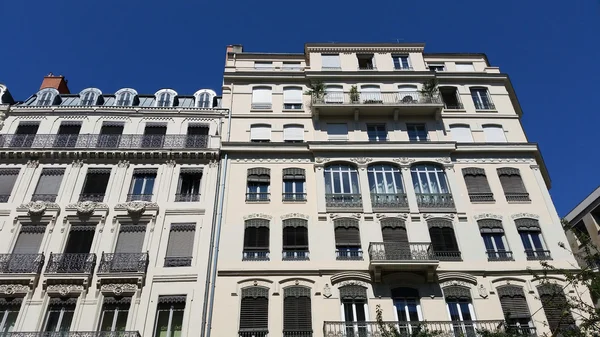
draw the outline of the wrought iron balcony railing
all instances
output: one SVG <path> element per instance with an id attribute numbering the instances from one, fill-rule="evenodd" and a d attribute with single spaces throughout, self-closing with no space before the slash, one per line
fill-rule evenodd
<path id="1" fill-rule="evenodd" d="M 269 256 L 270 253 L 268 248 L 266 249 L 253 249 L 247 248 L 243 250 L 243 255 L 242 260 L 245 261 L 267 261 L 270 259 Z"/>
<path id="2" fill-rule="evenodd" d="M 109 273 L 146 273 L 149 259 L 149 255 L 146 251 L 142 253 L 103 253 L 99 264 L 98 273 L 106 274 Z"/>
<path id="3" fill-rule="evenodd" d="M 0 273 L 6 273 L 10 274 L 14 273 L 23 274 L 40 274 L 45 260 L 44 254 L 0 254 Z"/>
<path id="4" fill-rule="evenodd" d="M 388 209 L 399 209 L 408 208 L 408 202 L 406 194 L 402 193 L 391 193 L 387 194 L 381 193 L 371 193 L 371 204 L 374 209 L 379 209 L 383 208 Z"/>
<path id="5" fill-rule="evenodd" d="M 313 335 L 313 331 L 311 330 L 283 330 L 283 334 L 282 337 L 312 337 Z"/>
<path id="6" fill-rule="evenodd" d="M 484 193 L 469 193 L 469 197 L 471 202 L 491 202 L 495 201 L 492 192 L 486 193 L 488 192 Z"/>
<path id="7" fill-rule="evenodd" d="M 361 194 L 337 193 L 333 194 L 325 194 L 326 200 L 326 207 L 331 208 L 362 208 L 362 198 Z"/>
<path id="8" fill-rule="evenodd" d="M 505 193 L 506 200 L 509 202 L 527 202 L 531 201 L 528 193 Z"/>
<path id="9" fill-rule="evenodd" d="M 81 193 L 79 196 L 79 201 L 81 202 L 86 201 L 101 202 L 104 200 L 105 194 L 103 193 Z"/>
<path id="10" fill-rule="evenodd" d="M 362 249 L 358 248 L 340 248 L 336 249 L 336 259 L 339 260 L 363 260 L 363 253 Z"/>
<path id="11" fill-rule="evenodd" d="M 308 249 L 302 249 L 304 250 L 296 249 L 284 249 L 282 253 L 282 260 L 295 261 L 302 261 L 309 260 L 309 253 Z"/>
<path id="12" fill-rule="evenodd" d="M 196 193 L 188 193 L 184 194 L 176 194 L 175 198 L 175 202 L 196 202 L 200 201 L 200 194 Z"/>
<path id="13" fill-rule="evenodd" d="M 406 336 L 433 335 L 459 337 L 481 337 L 490 335 L 490 333 L 512 331 L 512 327 L 510 327 L 502 320 L 482 320 L 480 321 L 397 321 L 382 322 L 383 326 L 390 330 L 396 330 L 400 336 Z M 325 321 L 323 327 L 323 337 L 378 337 L 382 336 L 383 330 L 381 326 L 378 322 L 337 322 Z M 533 329 L 525 329 L 530 333 Z"/>
<path id="14" fill-rule="evenodd" d="M 342 92 L 330 92 L 319 95 L 313 95 L 312 100 L 312 104 L 339 105 L 399 105 L 412 106 L 422 104 L 442 104 L 441 98 L 438 94 L 432 95 L 425 95 L 417 91 L 402 91 L 400 92 L 364 92 L 360 93 Z"/>
<path id="15" fill-rule="evenodd" d="M 551 258 L 551 254 L 549 250 L 525 250 L 525 253 L 527 257 L 527 260 L 550 260 Z"/>
<path id="16" fill-rule="evenodd" d="M 239 333 L 239 337 L 268 337 L 268 329 L 240 329 L 238 335 Z"/>
<path id="17" fill-rule="evenodd" d="M 288 201 L 292 202 L 297 201 L 301 202 L 302 201 L 306 201 L 306 193 L 283 193 L 282 198 L 283 201 Z"/>
<path id="18" fill-rule="evenodd" d="M 462 261 L 461 252 L 459 251 L 435 251 L 434 249 L 434 255 L 437 260 L 444 261 Z"/>
<path id="19" fill-rule="evenodd" d="M 191 256 L 185 256 L 175 257 L 171 256 L 169 257 L 165 257 L 165 260 L 164 267 L 178 267 L 191 266 L 192 258 Z"/>
<path id="20" fill-rule="evenodd" d="M 494 103 L 490 102 L 486 102 L 474 101 L 476 109 L 479 110 L 495 110 L 495 106 Z"/>
<path id="21" fill-rule="evenodd" d="M 369 257 L 371 261 L 406 261 L 429 260 L 437 260 L 430 243 L 416 243 L 384 242 L 372 242 L 369 246 Z"/>
<path id="22" fill-rule="evenodd" d="M 446 109 L 452 109 L 459 110 L 464 109 L 464 108 L 463 104 L 459 102 L 459 103 L 450 104 L 446 103 L 444 103 L 445 110 Z"/>
<path id="23" fill-rule="evenodd" d="M 261 193 L 254 192 L 250 193 L 246 193 L 246 201 L 251 202 L 266 202 L 270 201 L 270 193 Z"/>
<path id="24" fill-rule="evenodd" d="M 34 201 L 40 201 L 55 202 L 57 197 L 57 194 L 33 194 L 31 200 Z"/>
<path id="25" fill-rule="evenodd" d="M 489 261 L 510 261 L 514 260 L 513 256 L 512 251 L 501 250 L 497 251 L 492 250 L 488 250 L 486 251 L 488 258 Z"/>
<path id="26" fill-rule="evenodd" d="M 142 337 L 138 331 L 68 331 L 52 332 L 42 331 L 28 332 L 12 331 L 10 332 L 2 332 L 1 335 L 3 337 Z"/>
<path id="27" fill-rule="evenodd" d="M 453 199 L 452 194 L 448 193 L 430 194 L 418 193 L 416 194 L 418 206 L 419 208 L 438 209 L 454 209 L 455 207 Z"/>
<path id="28" fill-rule="evenodd" d="M 49 148 L 70 148 L 139 149 L 145 148 L 150 149 L 158 149 L 162 148 L 175 149 L 193 149 L 208 148 L 209 135 L 139 135 L 125 134 L 121 135 L 115 134 L 84 134 L 70 135 L 48 134 L 5 134 L 0 136 L 0 147 L 7 148 L 31 148 L 36 149 Z"/>
<path id="29" fill-rule="evenodd" d="M 128 194 L 127 197 L 127 201 L 145 201 L 150 202 L 152 199 L 153 194 Z"/>
<path id="30" fill-rule="evenodd" d="M 62 274 L 66 273 L 71 274 L 91 274 L 93 271 L 96 264 L 96 254 L 90 253 L 68 253 L 58 254 L 50 253 L 45 273 L 48 274 Z"/>

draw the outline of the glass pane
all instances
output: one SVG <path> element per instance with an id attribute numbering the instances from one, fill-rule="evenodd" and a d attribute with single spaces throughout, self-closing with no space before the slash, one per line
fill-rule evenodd
<path id="1" fill-rule="evenodd" d="M 458 307 L 458 303 L 455 301 L 447 301 L 447 305 L 449 310 L 450 316 L 452 321 L 458 321 L 460 320 L 460 316 Z"/>
<path id="2" fill-rule="evenodd" d="M 441 189 L 441 193 L 449 193 L 448 185 L 447 185 L 445 173 L 441 172 L 439 172 L 437 173 Z"/>
<path id="3" fill-rule="evenodd" d="M 332 188 L 331 173 L 329 172 L 325 172 L 324 175 L 325 181 L 326 193 L 333 193 Z"/>
<path id="4" fill-rule="evenodd" d="M 417 304 L 415 300 L 408 300 L 407 303 L 407 307 L 409 315 L 409 320 L 412 321 L 419 321 L 418 311 L 417 308 Z"/>
<path id="5" fill-rule="evenodd" d="M 471 321 L 472 319 L 469 308 L 469 303 L 464 301 L 462 301 L 459 303 L 462 316 L 464 321 Z"/>
<path id="6" fill-rule="evenodd" d="M 102 314 L 102 318 L 100 326 L 100 331 L 112 331 L 112 326 L 114 319 L 115 311 L 113 310 L 104 310 Z"/>
<path id="7" fill-rule="evenodd" d="M 296 181 L 295 184 L 295 193 L 304 193 L 304 181 Z"/>
<path id="8" fill-rule="evenodd" d="M 493 246 L 492 239 L 492 237 L 488 234 L 482 234 L 482 238 L 483 238 L 486 249 L 486 250 L 490 251 L 494 251 L 495 250 Z"/>
<path id="9" fill-rule="evenodd" d="M 116 323 L 115 326 L 115 331 L 125 331 L 126 327 L 128 312 L 128 310 L 119 310 Z"/>
<path id="10" fill-rule="evenodd" d="M 542 250 L 544 249 L 542 244 L 540 234 L 538 233 L 532 233 L 531 236 L 534 246 L 536 250 Z"/>
<path id="11" fill-rule="evenodd" d="M 155 337 L 167 337 L 168 324 L 169 318 L 169 311 L 167 310 L 159 310 L 157 313 L 157 319 L 155 331 Z"/>
<path id="12" fill-rule="evenodd" d="M 365 314 L 365 303 L 355 303 L 356 310 L 357 322 L 365 322 L 366 319 Z"/>
<path id="13" fill-rule="evenodd" d="M 343 188 L 342 192 L 345 193 L 351 193 L 350 180 L 349 173 L 347 172 L 343 172 L 342 175 Z"/>
<path id="14" fill-rule="evenodd" d="M 396 300 L 394 304 L 394 306 L 395 306 L 398 318 L 398 321 L 406 321 L 408 320 L 406 314 L 405 305 L 406 305 L 405 301 L 401 300 Z"/>
<path id="15" fill-rule="evenodd" d="M 383 175 L 383 172 L 376 172 L 377 190 L 378 193 L 385 193 L 387 192 L 385 187 Z"/>
<path id="16" fill-rule="evenodd" d="M 340 177 L 340 173 L 335 172 L 334 174 L 333 172 L 333 178 L 334 186 L 333 193 L 342 193 Z"/>
<path id="17" fill-rule="evenodd" d="M 141 194 L 152 194 L 153 190 L 154 183 L 155 181 L 155 177 L 153 176 L 147 176 L 146 178 L 146 182 L 143 193 Z"/>
<path id="18" fill-rule="evenodd" d="M 284 181 L 284 192 L 287 193 L 293 193 L 293 181 L 287 180 L 288 181 Z"/>
<path id="19" fill-rule="evenodd" d="M 419 183 L 419 178 L 418 173 L 413 171 L 412 173 L 411 171 L 411 176 L 414 188 L 416 193 L 423 193 L 423 192 Z"/>
<path id="20" fill-rule="evenodd" d="M 51 332 L 56 331 L 57 327 L 58 327 L 60 315 L 60 311 L 53 310 L 55 311 L 48 311 L 47 315 L 45 331 Z"/>
<path id="21" fill-rule="evenodd" d="M 69 331 L 70 329 L 71 324 L 74 312 L 75 311 L 70 310 L 66 310 L 63 312 L 63 316 L 60 322 L 59 332 L 60 331 Z"/>
<path id="22" fill-rule="evenodd" d="M 350 193 L 354 193 L 356 194 L 360 193 L 360 191 L 358 181 L 358 176 L 356 171 L 352 171 L 351 173 L 350 171 L 352 187 L 352 192 Z"/>
<path id="23" fill-rule="evenodd" d="M 368 173 L 368 178 L 370 190 L 371 193 L 377 193 L 377 189 L 375 181 L 375 173 L 371 171 L 369 172 Z"/>
<path id="24" fill-rule="evenodd" d="M 177 310 L 173 312 L 172 320 L 171 333 L 172 331 L 171 337 L 179 337 L 181 336 L 183 317 L 184 311 L 182 310 Z"/>
<path id="25" fill-rule="evenodd" d="M 532 248 L 531 243 L 529 239 L 529 234 L 525 232 L 521 232 L 520 235 L 523 245 L 526 250 L 531 250 Z"/>
<path id="26" fill-rule="evenodd" d="M 388 193 L 396 193 L 396 186 L 394 180 L 393 173 L 388 171 L 388 172 L 385 173 L 386 191 Z"/>
<path id="27" fill-rule="evenodd" d="M 429 172 L 428 176 L 424 173 L 421 174 L 426 177 L 425 178 L 425 179 L 429 178 L 428 182 L 430 190 L 430 193 L 441 193 L 439 187 L 436 177 L 436 173 L 434 172 Z"/>
<path id="28" fill-rule="evenodd" d="M 494 241 L 497 249 L 500 250 L 505 250 L 505 248 L 504 243 L 502 239 L 502 235 L 498 234 L 497 234 L 493 236 Z"/>
<path id="29" fill-rule="evenodd" d="M 142 190 L 144 181 L 144 178 L 140 176 L 134 176 L 133 188 L 132 189 L 131 194 L 142 194 Z"/>
<path id="30" fill-rule="evenodd" d="M 353 307 L 353 303 L 344 303 L 343 305 L 344 307 L 345 321 L 348 322 L 354 322 Z"/>
<path id="31" fill-rule="evenodd" d="M 2 330 L 0 332 L 11 332 L 13 329 L 18 315 L 18 311 L 9 311 L 7 314 L 6 320 Z"/>
<path id="32" fill-rule="evenodd" d="M 402 181 L 400 172 L 395 172 L 393 173 L 395 184 L 396 192 L 398 193 L 402 193 L 403 191 Z"/>

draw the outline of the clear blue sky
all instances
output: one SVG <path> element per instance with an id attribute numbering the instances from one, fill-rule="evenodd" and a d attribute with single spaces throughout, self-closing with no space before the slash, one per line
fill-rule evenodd
<path id="1" fill-rule="evenodd" d="M 24 100 L 38 89 L 43 76 L 49 72 L 66 75 L 72 92 L 94 86 L 109 94 L 123 87 L 133 87 L 141 93 L 153 93 L 159 88 L 170 87 L 181 93 L 190 94 L 201 88 L 213 88 L 220 92 L 226 44 L 243 44 L 246 51 L 285 52 L 302 52 L 304 42 L 426 42 L 426 52 L 485 52 L 492 64 L 510 75 L 524 111 L 523 123 L 530 141 L 539 143 L 553 180 L 552 195 L 561 217 L 600 184 L 600 175 L 594 174 L 599 162 L 597 137 L 600 132 L 600 0 L 594 0 L 491 0 L 425 1 L 419 0 L 347 1 L 259 1 L 107 0 L 3 1 L 0 5 L 3 39 L 0 49 L 0 81 L 8 86 L 15 99 Z"/>

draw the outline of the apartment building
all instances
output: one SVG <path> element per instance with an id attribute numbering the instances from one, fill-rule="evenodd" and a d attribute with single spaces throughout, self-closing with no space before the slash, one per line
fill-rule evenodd
<path id="1" fill-rule="evenodd" d="M 575 259 L 558 245 L 566 239 L 548 191 L 551 182 L 537 145 L 528 141 L 520 122 L 523 113 L 508 75 L 491 65 L 484 54 L 426 54 L 423 44 L 372 44 L 308 43 L 302 53 L 246 53 L 240 45 L 228 46 L 224 73 L 223 104 L 232 113 L 223 137 L 222 149 L 226 178 L 216 283 L 210 333 L 215 336 L 263 337 L 268 336 L 302 337 L 379 336 L 379 328 L 375 322 L 377 306 L 381 308 L 383 319 L 407 334 L 423 328 L 468 336 L 480 329 L 507 329 L 537 335 L 572 325 L 575 318 L 559 309 L 572 289 L 557 275 L 549 285 L 533 275 L 543 260 L 563 268 L 570 268 Z"/>
<path id="2" fill-rule="evenodd" d="M 207 312 L 205 294 L 218 172 L 221 120 L 228 113 L 219 107 L 220 100 L 212 90 L 199 90 L 193 95 L 181 95 L 170 89 L 162 89 L 153 94 L 140 94 L 130 87 L 109 95 L 96 88 L 88 88 L 72 94 L 64 76 L 45 76 L 39 91 L 24 101 L 11 106 L 0 133 L 0 330 L 3 336 L 183 336 L 198 335 Z M 4 86 L 0 88 L 1 103 L 13 103 Z"/>
<path id="3" fill-rule="evenodd" d="M 588 253 L 594 254 L 600 251 L 600 187 L 598 187 L 566 215 L 565 231 L 571 251 L 575 254 L 577 261 L 582 268 L 587 268 L 591 267 L 597 269 L 600 265 L 600 261 L 592 261 L 594 256 L 588 256 L 584 248 L 587 245 L 591 251 Z M 596 304 L 600 307 L 600 301 Z M 590 262 L 594 262 L 590 267 Z"/>

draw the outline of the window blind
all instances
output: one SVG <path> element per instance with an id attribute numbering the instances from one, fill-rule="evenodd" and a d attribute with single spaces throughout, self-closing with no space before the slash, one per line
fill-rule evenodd
<path id="1" fill-rule="evenodd" d="M 34 193 L 36 195 L 57 195 L 64 173 L 64 169 L 43 169 L 39 180 Z"/>
<path id="2" fill-rule="evenodd" d="M 142 225 L 122 225 L 120 230 L 115 249 L 115 253 L 141 253 L 143 246 L 143 242 L 145 235 L 146 230 L 146 226 Z"/>
<path id="3" fill-rule="evenodd" d="M 12 252 L 12 254 L 38 254 L 39 250 L 45 231 L 45 226 L 23 226 L 20 232 Z"/>
<path id="4" fill-rule="evenodd" d="M 0 200 L 2 196 L 10 196 L 19 173 L 19 169 L 2 169 L 0 172 Z"/>
<path id="5" fill-rule="evenodd" d="M 283 248 L 286 249 L 296 249 L 294 250 L 308 249 L 308 229 L 305 227 L 293 227 L 290 226 L 283 228 Z"/>
<path id="6" fill-rule="evenodd" d="M 322 59 L 322 68 L 340 68 L 340 61 L 339 54 L 323 54 L 321 55 Z"/>
<path id="7" fill-rule="evenodd" d="M 282 172 L 284 181 L 285 180 L 304 180 L 305 178 L 305 170 L 301 168 L 284 168 Z"/>
<path id="8" fill-rule="evenodd" d="M 251 128 L 250 137 L 251 135 L 251 140 L 270 140 L 271 138 L 271 126 L 269 125 L 252 125 Z"/>
<path id="9" fill-rule="evenodd" d="M 524 185 L 520 175 L 518 169 L 506 168 L 504 169 L 498 169 L 499 178 L 505 194 L 512 193 L 527 193 Z"/>
<path id="10" fill-rule="evenodd" d="M 268 290 L 264 288 L 247 288 L 242 290 L 242 294 L 240 316 L 240 331 L 249 330 L 257 330 L 266 331 L 268 328 Z M 259 337 L 263 335 L 255 335 Z"/>
<path id="11" fill-rule="evenodd" d="M 486 193 L 492 193 L 484 170 L 479 168 L 465 168 L 462 170 L 465 181 L 467 188 L 469 194 Z"/>
<path id="12" fill-rule="evenodd" d="M 298 87 L 287 87 L 283 89 L 284 104 L 285 103 L 302 103 L 302 89 Z"/>
<path id="13" fill-rule="evenodd" d="M 455 141 L 460 142 L 473 142 L 472 134 L 469 126 L 465 125 L 451 125 L 450 128 L 452 137 Z"/>
<path id="14" fill-rule="evenodd" d="M 383 241 L 386 242 L 404 243 L 408 243 L 408 238 L 406 229 L 402 227 L 383 227 L 382 229 L 382 233 Z"/>
<path id="15" fill-rule="evenodd" d="M 312 322 L 310 290 L 304 287 L 289 287 L 284 289 L 284 333 L 287 332 L 312 331 Z"/>
<path id="16" fill-rule="evenodd" d="M 474 67 L 472 63 L 456 63 L 456 71 L 459 72 L 470 72 L 474 71 Z"/>
<path id="17" fill-rule="evenodd" d="M 252 168 L 247 170 L 247 181 L 250 182 L 270 182 L 270 169 L 266 168 Z"/>
<path id="18" fill-rule="evenodd" d="M 519 318 L 528 318 L 531 316 L 529 310 L 524 291 L 523 291 L 522 287 L 514 286 L 506 286 L 498 287 L 497 291 L 500 299 L 502 309 L 505 317 L 510 319 Z"/>
<path id="19" fill-rule="evenodd" d="M 567 300 L 561 287 L 555 284 L 543 284 L 537 288 L 539 293 L 539 297 L 541 301 L 551 332 L 559 331 L 562 329 L 567 329 L 575 323 L 571 313 L 564 309 L 568 308 Z"/>
<path id="20" fill-rule="evenodd" d="M 431 240 L 433 249 L 436 252 L 454 252 L 459 251 L 458 245 L 456 241 L 453 229 L 448 227 L 430 227 L 429 230 Z"/>
<path id="21" fill-rule="evenodd" d="M 331 86 L 327 86 L 325 89 L 325 102 L 328 103 L 340 103 L 344 101 L 343 86 L 332 85 Z"/>
<path id="22" fill-rule="evenodd" d="M 304 127 L 301 125 L 284 125 L 284 140 L 287 141 L 303 141 L 304 139 Z"/>
<path id="23" fill-rule="evenodd" d="M 261 87 L 257 88 L 253 88 L 252 95 L 252 103 L 254 104 L 256 103 L 271 104 L 272 100 L 271 88 L 264 87 Z"/>
<path id="24" fill-rule="evenodd" d="M 190 223 L 188 224 L 172 224 L 171 226 L 168 243 L 166 255 L 168 257 L 192 257 L 194 239 L 195 235 L 195 223 Z"/>
<path id="25" fill-rule="evenodd" d="M 484 136 L 486 142 L 507 142 L 503 128 L 500 126 L 495 126 L 490 125 L 486 126 L 483 126 Z"/>
<path id="26" fill-rule="evenodd" d="M 260 249 L 269 250 L 269 234 L 270 232 L 268 227 L 264 227 L 246 227 L 244 235 L 244 249 Z"/>
<path id="27" fill-rule="evenodd" d="M 336 245 L 341 246 L 361 246 L 359 229 L 356 227 L 335 227 L 335 235 Z"/>
<path id="28" fill-rule="evenodd" d="M 345 123 L 328 123 L 327 126 L 327 132 L 329 140 L 347 140 L 348 138 L 348 125 Z"/>
<path id="29" fill-rule="evenodd" d="M 449 286 L 444 288 L 443 287 L 444 298 L 445 296 L 446 300 L 450 299 L 461 300 L 468 300 L 470 301 L 472 297 L 469 289 L 465 287 L 459 286 Z"/>

